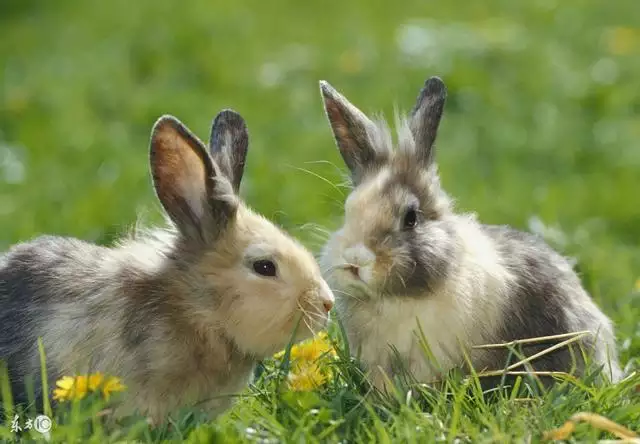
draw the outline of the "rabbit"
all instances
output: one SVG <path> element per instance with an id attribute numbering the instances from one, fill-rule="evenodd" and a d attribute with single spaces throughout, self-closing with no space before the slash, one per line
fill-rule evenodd
<path id="1" fill-rule="evenodd" d="M 209 148 L 175 117 L 165 114 L 153 126 L 150 143 L 150 168 L 154 189 L 167 218 L 167 228 L 140 230 L 109 248 L 71 238 L 44 236 L 12 247 L 0 260 L 0 359 L 7 360 L 13 390 L 24 400 L 26 376 L 41 390 L 37 337 L 43 338 L 50 387 L 60 376 L 98 371 L 121 378 L 127 388 L 116 417 L 142 412 L 156 425 L 180 407 L 199 405 L 214 418 L 232 405 L 231 398 L 249 383 L 256 362 L 286 347 L 296 327 L 295 341 L 304 339 L 326 326 L 334 298 L 311 251 L 244 204 L 238 195 L 248 147 L 248 133 L 244 119 L 233 110 L 222 110 L 213 121 Z"/>
<path id="2" fill-rule="evenodd" d="M 360 359 L 373 386 L 382 391 L 388 390 L 393 379 L 408 371 L 421 383 L 442 381 L 445 374 L 455 368 L 469 375 L 469 360 L 475 372 L 505 369 L 509 352 L 504 347 L 478 348 L 473 346 L 505 343 L 515 340 L 584 331 L 592 332 L 577 348 L 591 352 L 593 362 L 604 367 L 609 380 L 618 381 L 621 377 L 612 322 L 597 306 L 585 290 L 569 262 L 537 236 L 505 226 L 491 226 L 480 223 L 475 214 L 460 214 L 454 211 L 453 199 L 442 189 L 435 158 L 434 144 L 445 104 L 446 88 L 440 77 L 430 77 L 425 83 L 410 114 L 398 120 L 398 143 L 393 145 L 390 129 L 383 119 L 370 119 L 326 81 L 320 81 L 320 90 L 326 114 L 338 149 L 349 171 L 350 192 L 345 200 L 343 225 L 329 236 L 318 258 L 325 277 L 336 297 L 336 316 L 343 323 L 350 348 Z M 580 351 L 561 348 L 530 362 L 534 370 L 585 373 L 585 363 L 578 358 Z M 538 344 L 524 347 L 522 352 L 529 357 L 551 345 Z"/>

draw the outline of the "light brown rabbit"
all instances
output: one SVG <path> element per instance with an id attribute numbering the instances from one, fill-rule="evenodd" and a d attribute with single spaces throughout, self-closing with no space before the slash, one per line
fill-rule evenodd
<path id="1" fill-rule="evenodd" d="M 621 378 L 612 323 L 588 295 L 568 261 L 535 236 L 504 226 L 484 226 L 472 215 L 455 213 L 451 200 L 441 186 L 436 166 L 434 144 L 446 97 L 446 88 L 438 77 L 427 80 L 410 115 L 399 122 L 397 146 L 393 146 L 390 130 L 385 123 L 372 121 L 325 81 L 320 83 L 325 110 L 340 152 L 350 172 L 354 188 L 345 202 L 344 225 L 332 235 L 326 245 L 321 262 L 337 300 L 337 313 L 344 324 L 351 347 L 372 373 L 371 379 L 381 390 L 386 387 L 384 374 L 392 378 L 398 371 L 396 357 L 421 382 L 438 381 L 447 370 L 466 367 L 463 351 L 468 352 L 475 370 L 501 370 L 506 366 L 508 355 L 505 348 L 477 349 L 472 346 L 583 331 L 592 332 L 582 342 L 584 350 L 610 379 Z M 562 347 L 532 361 L 531 366 L 538 371 L 584 371 L 584 364 L 580 350 Z M 547 343 L 525 346 L 523 352 L 530 357 L 551 345 Z M 418 321 L 423 331 L 433 359 L 429 360 L 419 339 Z"/>
<path id="2" fill-rule="evenodd" d="M 150 165 L 156 194 L 170 219 L 168 228 L 155 230 L 123 240 L 111 249 L 75 239 L 47 236 L 14 246 L 0 258 L 0 359 L 7 360 L 14 393 L 18 400 L 24 400 L 24 378 L 30 377 L 40 393 L 37 337 L 43 337 L 51 385 L 59 376 L 98 371 L 122 378 L 127 388 L 121 414 L 137 411 L 150 415 L 154 422 L 162 422 L 167 414 L 182 406 L 201 404 L 214 416 L 224 410 L 249 381 L 256 361 L 285 347 L 301 317 L 296 339 L 300 341 L 325 326 L 334 298 L 313 257 L 306 249 L 263 217 L 251 211 L 238 196 L 248 145 L 248 133 L 241 115 L 225 109 L 213 121 L 209 149 L 176 118 L 164 115 L 153 126 L 150 147 Z"/>

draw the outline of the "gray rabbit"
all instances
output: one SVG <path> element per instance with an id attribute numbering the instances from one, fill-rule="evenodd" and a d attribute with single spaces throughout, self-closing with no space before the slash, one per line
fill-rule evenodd
<path id="1" fill-rule="evenodd" d="M 464 349 L 468 352 L 475 371 L 504 369 L 508 356 L 506 349 L 479 349 L 472 346 L 589 330 L 594 334 L 582 340 L 582 348 L 591 355 L 594 363 L 605 367 L 604 373 L 614 381 L 621 378 L 611 321 L 593 302 L 567 260 L 533 235 L 504 226 L 482 225 L 473 215 L 455 213 L 452 201 L 441 185 L 436 166 L 434 145 L 445 102 L 446 87 L 438 77 L 427 80 L 410 115 L 399 122 L 397 146 L 393 146 L 391 133 L 385 122 L 373 122 L 325 81 L 319 82 L 325 110 L 339 150 L 350 172 L 353 188 L 345 203 L 344 225 L 330 237 L 323 251 L 321 262 L 326 278 L 336 295 L 336 309 L 346 329 L 351 348 L 371 372 L 371 379 L 378 388 L 384 389 L 386 379 L 397 373 L 396 358 L 422 382 L 437 380 L 451 368 L 465 368 Z M 584 371 L 580 350 L 563 347 L 530 363 L 536 371 Z M 435 362 L 427 360 L 419 340 L 418 319 Z M 523 349 L 530 356 L 550 346 L 537 344 Z"/>
<path id="2" fill-rule="evenodd" d="M 0 359 L 7 361 L 14 393 L 20 402 L 24 400 L 24 378 L 31 378 L 39 394 L 40 363 L 36 338 L 43 338 L 51 384 L 61 376 L 98 371 L 121 378 L 127 387 L 124 404 L 117 410 L 118 416 L 140 411 L 157 423 L 180 406 L 200 404 L 214 415 L 229 407 L 231 400 L 249 381 L 255 362 L 285 347 L 300 318 L 297 341 L 324 327 L 334 298 L 312 254 L 268 220 L 250 210 L 238 196 L 248 145 L 248 133 L 242 116 L 228 109 L 218 114 L 213 123 L 209 149 L 179 121 L 171 116 L 162 116 L 153 127 L 150 146 L 150 166 L 156 193 L 168 217 L 168 228 L 139 233 L 110 249 L 74 239 L 46 236 L 12 247 L 0 260 Z"/>

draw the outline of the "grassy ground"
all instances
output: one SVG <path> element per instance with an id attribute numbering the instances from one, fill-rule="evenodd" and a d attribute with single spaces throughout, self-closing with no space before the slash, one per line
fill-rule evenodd
<path id="1" fill-rule="evenodd" d="M 640 275 L 640 90 L 636 84 L 640 65 L 640 21 L 635 0 L 613 2 L 540 0 L 517 3 L 509 0 L 429 2 L 413 0 L 391 3 L 359 1 L 289 2 L 230 2 L 147 0 L 129 2 L 5 0 L 0 3 L 0 51 L 2 87 L 0 98 L 0 249 L 47 231 L 107 243 L 142 216 L 149 222 L 160 221 L 147 170 L 147 147 L 150 127 L 160 114 L 173 113 L 204 139 L 212 118 L 223 107 L 233 107 L 247 119 L 252 142 L 242 192 L 247 202 L 317 250 L 320 245 L 311 224 L 333 230 L 340 221 L 343 196 L 317 175 L 339 183 L 342 166 L 323 115 L 317 81 L 325 78 L 367 112 L 409 108 L 426 76 L 442 75 L 450 90 L 439 141 L 439 156 L 444 184 L 462 209 L 476 211 L 482 220 L 543 232 L 554 246 L 576 259 L 586 286 L 616 323 L 622 360 L 637 369 L 640 352 L 640 289 L 633 290 Z M 144 441 L 182 438 L 205 442 L 213 433 L 228 440 L 254 441 L 266 438 L 304 442 L 329 441 L 432 442 L 438 439 L 481 442 L 538 441 L 542 431 L 560 425 L 576 411 L 597 411 L 637 430 L 640 425 L 640 400 L 631 383 L 596 390 L 587 383 L 558 389 L 533 402 L 505 398 L 487 405 L 473 388 L 453 378 L 448 391 L 395 401 L 366 398 L 351 364 L 343 362 L 336 380 L 314 393 L 277 393 L 272 369 L 227 415 L 210 424 L 186 414 L 168 430 L 151 433 L 138 424 L 111 426 L 89 432 L 87 410 L 54 431 L 54 439 L 87 441 L 104 442 L 134 436 Z M 586 426 L 578 428 L 577 437 L 593 441 L 599 434 Z M 9 428 L 0 426 L 0 437 L 10 438 Z"/>

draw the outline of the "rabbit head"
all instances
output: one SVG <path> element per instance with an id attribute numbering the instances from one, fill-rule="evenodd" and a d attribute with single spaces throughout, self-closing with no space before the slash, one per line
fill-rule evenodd
<path id="1" fill-rule="evenodd" d="M 393 295 L 416 296 L 442 283 L 449 273 L 455 249 L 447 218 L 452 212 L 450 199 L 441 188 L 435 161 L 434 144 L 446 97 L 446 87 L 439 78 L 433 77 L 427 80 L 418 97 L 416 105 L 408 117 L 398 120 L 398 143 L 394 146 L 388 126 L 382 121 L 372 121 L 324 80 L 319 83 L 325 110 L 338 148 L 350 174 L 353 189 L 345 201 L 344 225 L 331 236 L 325 247 L 321 261 L 328 280 L 338 296 L 376 298 Z"/>
<path id="2" fill-rule="evenodd" d="M 238 194 L 248 148 L 248 132 L 243 118 L 234 111 L 224 110 L 214 119 L 208 148 L 174 116 L 163 116 L 156 122 L 152 131 L 150 150 L 151 171 L 156 194 L 175 229 L 175 242 L 169 258 L 175 269 L 168 285 L 177 286 L 172 294 L 184 315 L 202 335 L 220 331 L 242 351 L 253 356 L 266 356 L 285 347 L 297 326 L 297 340 L 307 337 L 325 326 L 334 299 L 331 291 L 321 276 L 320 269 L 311 253 L 265 218 L 255 213 L 242 202 Z"/>

